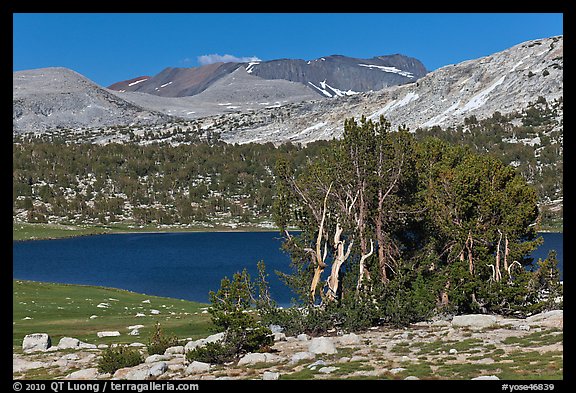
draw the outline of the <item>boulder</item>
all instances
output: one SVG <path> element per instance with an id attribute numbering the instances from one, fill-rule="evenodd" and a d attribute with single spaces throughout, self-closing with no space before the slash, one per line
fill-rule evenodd
<path id="1" fill-rule="evenodd" d="M 180 354 L 184 354 L 185 348 L 184 350 L 184 346 L 174 346 L 166 349 L 164 353 L 166 355 Z"/>
<path id="2" fill-rule="evenodd" d="M 282 359 L 277 355 L 272 354 L 268 353 L 248 353 L 241 358 L 238 362 L 237 366 L 250 365 L 260 363 L 267 363 L 276 362 Z"/>
<path id="3" fill-rule="evenodd" d="M 454 316 L 452 320 L 452 327 L 466 327 L 474 329 L 478 329 L 487 328 L 496 325 L 498 321 L 496 317 L 492 315 L 478 314 L 468 314 L 464 315 Z"/>
<path id="4" fill-rule="evenodd" d="M 97 378 L 99 374 L 98 369 L 96 368 L 89 368 L 87 369 L 79 370 L 71 373 L 66 376 L 65 379 L 86 380 L 93 380 Z"/>
<path id="5" fill-rule="evenodd" d="M 287 339 L 285 333 L 275 332 L 277 333 L 273 333 L 273 337 L 275 342 L 280 341 L 287 341 Z"/>
<path id="6" fill-rule="evenodd" d="M 44 351 L 48 350 L 51 346 L 51 339 L 49 335 L 45 333 L 36 333 L 30 334 L 25 336 L 23 340 L 22 347 L 23 352 L 27 353 L 32 352 L 40 351 Z"/>
<path id="7" fill-rule="evenodd" d="M 471 380 L 497 380 L 501 379 L 497 376 L 493 375 L 488 375 L 484 376 L 480 376 L 472 378 Z"/>
<path id="8" fill-rule="evenodd" d="M 202 362 L 197 361 L 193 361 L 186 369 L 186 374 L 196 374 L 205 373 L 210 371 L 210 364 Z"/>
<path id="9" fill-rule="evenodd" d="M 153 363 L 170 360 L 170 356 L 157 354 L 156 354 L 148 356 L 145 360 L 145 363 Z"/>
<path id="10" fill-rule="evenodd" d="M 535 326 L 555 328 L 563 329 L 563 310 L 554 310 L 536 314 L 526 318 L 525 321 L 531 325 Z"/>
<path id="11" fill-rule="evenodd" d="M 13 358 L 13 373 L 25 372 L 32 369 L 47 367 L 51 366 L 51 363 L 46 363 L 38 361 L 29 361 L 24 359 L 18 358 Z"/>
<path id="12" fill-rule="evenodd" d="M 327 337 L 314 337 L 310 342 L 308 346 L 308 351 L 317 354 L 334 354 L 338 352 L 331 338 Z"/>
<path id="13" fill-rule="evenodd" d="M 357 345 L 361 343 L 361 340 L 359 336 L 354 333 L 348 333 L 350 334 L 345 334 L 341 336 L 338 340 L 341 345 Z"/>
<path id="14" fill-rule="evenodd" d="M 67 337 L 62 337 L 59 342 L 57 346 L 60 349 L 77 349 L 80 347 L 81 341 L 75 338 Z"/>
<path id="15" fill-rule="evenodd" d="M 211 343 L 220 341 L 224 339 L 225 332 L 220 332 L 222 333 L 217 333 L 209 336 L 203 339 L 200 339 L 193 341 L 188 342 L 184 347 L 184 349 L 185 353 L 197 347 L 203 346 L 207 343 Z"/>
<path id="16" fill-rule="evenodd" d="M 278 380 L 280 377 L 280 373 L 277 372 L 265 371 L 262 378 L 264 380 Z"/>
<path id="17" fill-rule="evenodd" d="M 150 377 L 157 377 L 165 373 L 168 369 L 168 365 L 164 362 L 160 362 L 153 365 L 150 368 L 148 373 Z"/>
<path id="18" fill-rule="evenodd" d="M 271 324 L 268 326 L 272 333 L 282 333 L 284 329 L 284 328 L 279 325 Z"/>
<path id="19" fill-rule="evenodd" d="M 316 354 L 315 354 L 311 352 L 298 352 L 294 354 L 293 354 L 291 358 L 290 363 L 298 363 L 299 361 L 306 360 L 310 360 L 315 358 Z"/>
<path id="20" fill-rule="evenodd" d="M 339 368 L 332 366 L 326 366 L 328 367 L 323 367 L 318 370 L 319 374 L 320 373 L 328 374 L 333 372 L 337 370 Z"/>
<path id="21" fill-rule="evenodd" d="M 308 341 L 310 338 L 307 334 L 303 333 L 298 335 L 297 336 L 296 338 L 300 341 Z"/>
<path id="22" fill-rule="evenodd" d="M 131 330 L 128 334 L 132 336 L 139 336 L 140 334 L 140 333 L 139 329 L 135 329 Z"/>
<path id="23" fill-rule="evenodd" d="M 107 337 L 117 337 L 121 335 L 121 333 L 117 331 L 104 331 L 102 332 L 97 332 L 97 336 L 100 338 Z"/>

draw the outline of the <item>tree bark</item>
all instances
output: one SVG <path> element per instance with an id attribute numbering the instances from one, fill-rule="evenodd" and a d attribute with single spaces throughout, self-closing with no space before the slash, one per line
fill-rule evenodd
<path id="1" fill-rule="evenodd" d="M 337 222 L 336 231 L 334 237 L 335 257 L 334 261 L 332 265 L 331 273 L 327 281 L 328 287 L 327 297 L 331 300 L 335 300 L 336 299 L 339 283 L 339 272 L 340 268 L 349 256 L 351 252 L 353 241 L 349 244 L 346 253 L 344 250 L 344 245 L 345 241 L 340 239 L 343 230 Z"/>
<path id="2" fill-rule="evenodd" d="M 316 242 L 316 246 L 315 255 L 316 263 L 314 275 L 311 283 L 310 290 L 310 295 L 313 304 L 315 300 L 315 295 L 316 289 L 321 277 L 322 272 L 326 266 L 325 260 L 327 255 L 327 243 L 324 248 L 324 252 L 322 255 L 321 248 L 321 243 L 323 235 L 324 230 L 324 226 L 327 208 L 327 201 L 332 185 L 331 183 L 324 198 L 322 215 L 321 220 L 319 225 L 319 229 Z"/>
<path id="3" fill-rule="evenodd" d="M 502 233 L 498 228 L 499 236 L 500 234 L 499 239 L 497 246 L 496 254 L 495 273 L 494 275 L 495 281 L 499 282 L 501 280 L 500 263 L 500 249 L 502 237 Z"/>
<path id="4" fill-rule="evenodd" d="M 373 253 L 374 250 L 373 243 L 372 239 L 370 239 L 370 244 L 371 248 L 369 253 L 367 254 L 362 255 L 359 264 L 359 276 L 357 286 L 357 292 L 358 292 L 362 284 L 362 282 L 364 278 L 365 273 L 368 273 L 366 272 L 364 264 L 366 259 L 370 257 Z M 368 274 L 366 274 L 366 278 L 369 280 L 370 278 Z"/>

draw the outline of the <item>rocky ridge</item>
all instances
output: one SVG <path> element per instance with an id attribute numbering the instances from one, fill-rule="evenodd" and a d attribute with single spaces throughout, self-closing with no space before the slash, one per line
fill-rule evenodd
<path id="1" fill-rule="evenodd" d="M 196 346 L 221 340 L 222 333 L 167 349 L 164 355 L 147 356 L 144 344 L 134 343 L 129 345 L 139 348 L 145 358 L 144 362 L 134 367 L 120 369 L 112 375 L 99 373 L 97 364 L 101 352 L 107 345 L 86 344 L 72 338 L 63 337 L 56 346 L 51 346 L 47 334 L 30 335 L 24 340 L 22 353 L 13 353 L 13 378 L 18 379 L 43 372 L 50 379 L 116 379 L 149 380 L 184 379 L 195 380 L 218 379 L 337 379 L 341 378 L 364 379 L 522 379 L 527 373 L 540 372 L 543 380 L 551 373 L 561 375 L 563 371 L 563 310 L 555 310 L 520 319 L 489 315 L 461 315 L 449 320 L 438 320 L 416 323 L 407 328 L 379 327 L 357 334 L 353 333 L 311 338 L 303 333 L 295 337 L 287 337 L 280 327 L 274 327 L 275 344 L 268 353 L 247 353 L 236 362 L 218 365 L 186 360 L 185 353 Z"/>
<path id="2" fill-rule="evenodd" d="M 402 125 L 411 129 L 431 127 L 437 125 L 444 128 L 463 124 L 466 117 L 474 116 L 479 119 L 490 117 L 496 110 L 503 114 L 525 110 L 528 104 L 537 101 L 540 96 L 550 102 L 563 98 L 563 35 L 550 38 L 528 41 L 489 56 L 443 67 L 426 75 L 413 83 L 331 100 L 313 101 L 288 105 L 281 108 L 273 120 L 261 123 L 252 120 L 258 113 L 240 115 L 238 122 L 249 126 L 231 129 L 222 133 L 223 140 L 232 143 L 256 142 L 260 143 L 271 142 L 277 143 L 289 141 L 306 143 L 314 140 L 339 138 L 343 131 L 342 123 L 344 118 L 365 116 L 376 121 L 381 115 L 391 122 L 394 129 Z M 560 130 L 564 126 L 561 113 L 556 121 Z"/>

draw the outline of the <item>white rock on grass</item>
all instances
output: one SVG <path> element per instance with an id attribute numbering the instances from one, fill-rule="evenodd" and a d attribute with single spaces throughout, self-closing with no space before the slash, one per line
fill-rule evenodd
<path id="1" fill-rule="evenodd" d="M 314 337 L 310 342 L 308 346 L 308 351 L 317 354 L 334 354 L 338 352 L 331 338 L 327 337 Z"/>
<path id="2" fill-rule="evenodd" d="M 22 347 L 23 352 L 27 353 L 31 352 L 42 351 L 47 351 L 51 346 L 51 339 L 49 335 L 45 333 L 36 333 L 30 334 L 25 336 L 23 340 Z"/>
<path id="3" fill-rule="evenodd" d="M 337 370 L 338 370 L 338 368 L 333 366 L 326 366 L 328 367 L 323 367 L 318 370 L 319 374 L 320 373 L 328 374 L 333 372 Z"/>
<path id="4" fill-rule="evenodd" d="M 140 333 L 139 329 L 135 329 L 131 330 L 128 334 L 132 336 L 139 336 L 140 334 Z"/>
<path id="5" fill-rule="evenodd" d="M 470 379 L 472 380 L 497 380 L 501 379 L 497 376 L 493 375 L 488 375 L 484 376 L 481 376 Z"/>
<path id="6" fill-rule="evenodd" d="M 62 337 L 59 342 L 57 346 L 60 349 L 78 349 L 80 345 L 81 341 L 75 338 L 67 337 Z"/>
<path id="7" fill-rule="evenodd" d="M 121 335 L 121 333 L 117 331 L 104 331 L 102 332 L 98 332 L 97 335 L 99 338 L 108 337 L 117 337 Z"/>
<path id="8" fill-rule="evenodd" d="M 139 325 L 135 325 L 129 326 L 126 328 L 131 331 L 131 330 L 144 328 L 145 326 L 140 324 Z"/>

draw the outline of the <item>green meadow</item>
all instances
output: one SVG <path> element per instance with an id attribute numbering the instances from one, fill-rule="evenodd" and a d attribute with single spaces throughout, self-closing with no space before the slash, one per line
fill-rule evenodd
<path id="1" fill-rule="evenodd" d="M 141 294 L 123 290 L 93 286 L 74 285 L 38 282 L 19 280 L 13 280 L 13 350 L 20 350 L 24 336 L 33 333 L 48 333 L 52 340 L 52 345 L 57 345 L 61 337 L 72 337 L 91 344 L 129 343 L 138 342 L 147 344 L 158 322 L 166 334 L 174 335 L 180 339 L 196 339 L 212 334 L 210 315 L 206 312 L 207 304 Z M 117 337 L 98 338 L 97 333 L 102 331 L 117 331 L 122 334 Z M 129 335 L 128 326 L 143 325 L 138 336 Z"/>

